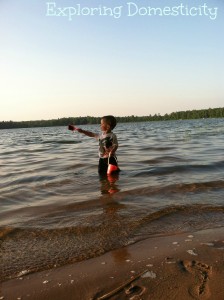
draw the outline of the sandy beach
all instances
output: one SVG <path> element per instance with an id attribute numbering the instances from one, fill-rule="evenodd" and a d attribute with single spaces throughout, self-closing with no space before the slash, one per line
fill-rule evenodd
<path id="1" fill-rule="evenodd" d="M 15 299 L 50 299 L 55 300 L 60 299 L 91 300 L 96 299 L 100 300 L 105 299 L 127 299 L 131 300 L 144 299 L 205 299 L 224 300 L 224 228 L 218 228 L 189 233 L 179 234 L 166 237 L 154 237 L 120 249 L 109 252 L 101 256 L 81 262 L 32 274 L 22 274 L 17 278 L 6 281 L 1 284 L 0 299 L 8 300 Z"/>

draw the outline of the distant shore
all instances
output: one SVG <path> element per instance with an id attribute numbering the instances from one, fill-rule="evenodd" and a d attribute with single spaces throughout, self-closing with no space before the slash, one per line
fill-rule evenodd
<path id="1" fill-rule="evenodd" d="M 222 108 L 213 108 L 197 110 L 191 110 L 174 112 L 167 114 L 162 115 L 158 114 L 145 116 L 128 116 L 122 117 L 116 116 L 118 122 L 122 123 L 131 122 L 143 122 L 158 121 L 181 120 L 197 119 L 218 118 L 224 118 L 224 107 Z M 82 125 L 96 124 L 100 124 L 100 117 L 87 116 L 85 117 L 74 117 L 62 118 L 47 120 L 42 120 L 20 121 L 0 121 L 0 129 L 28 128 L 43 127 L 66 126 L 69 124 Z"/>

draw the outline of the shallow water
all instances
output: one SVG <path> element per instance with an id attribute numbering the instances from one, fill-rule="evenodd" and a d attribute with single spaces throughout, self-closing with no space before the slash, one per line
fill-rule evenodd
<path id="1" fill-rule="evenodd" d="M 0 149 L 1 174 L 0 185 L 0 244 L 0 279 L 4 280 L 26 273 L 33 272 L 82 260 L 102 254 L 112 249 L 118 248 L 155 235 L 167 235 L 215 227 L 224 226 L 223 212 L 224 184 L 224 119 L 208 119 L 204 120 L 156 122 L 119 124 L 114 132 L 118 135 L 119 147 L 117 152 L 121 173 L 117 176 L 100 178 L 97 172 L 98 156 L 98 142 L 94 139 L 68 131 L 66 127 L 1 130 Z M 99 125 L 83 126 L 81 127 L 95 132 L 99 131 Z"/>

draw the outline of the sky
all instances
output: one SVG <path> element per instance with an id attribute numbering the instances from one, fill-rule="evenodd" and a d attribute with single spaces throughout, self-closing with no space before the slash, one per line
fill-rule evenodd
<path id="1" fill-rule="evenodd" d="M 0 0 L 0 121 L 22 121 L 84 116 L 100 116 L 110 114 L 117 116 L 140 116 L 170 113 L 176 111 L 224 107 L 224 41 L 223 37 L 224 27 L 224 0 L 218 0 L 112 0 L 59 0 L 54 1 L 32 0 Z"/>

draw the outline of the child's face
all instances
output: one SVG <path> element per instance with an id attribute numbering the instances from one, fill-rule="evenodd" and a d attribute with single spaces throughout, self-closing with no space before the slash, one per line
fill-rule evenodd
<path id="1" fill-rule="evenodd" d="M 107 123 L 106 122 L 104 119 L 101 119 L 101 131 L 106 131 L 106 132 L 110 131 L 110 125 Z"/>

